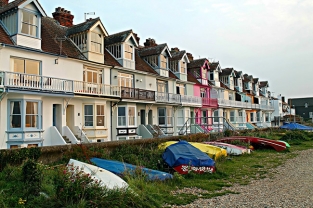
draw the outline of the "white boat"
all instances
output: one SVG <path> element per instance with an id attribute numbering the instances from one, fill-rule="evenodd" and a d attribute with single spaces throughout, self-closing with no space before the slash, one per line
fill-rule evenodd
<path id="1" fill-rule="evenodd" d="M 226 143 L 218 142 L 203 142 L 206 144 L 210 144 L 227 150 L 227 154 L 232 155 L 251 154 L 250 153 L 250 149 L 239 146 Z"/>
<path id="2" fill-rule="evenodd" d="M 128 184 L 121 178 L 113 173 L 102 168 L 89 164 L 79 161 L 72 159 L 71 158 L 67 166 L 70 167 L 74 166 L 80 168 L 78 169 L 83 171 L 87 174 L 91 174 L 90 175 L 94 180 L 98 180 L 102 186 L 106 186 L 108 189 L 121 188 L 127 188 Z M 67 169 L 71 170 L 71 167 Z"/>

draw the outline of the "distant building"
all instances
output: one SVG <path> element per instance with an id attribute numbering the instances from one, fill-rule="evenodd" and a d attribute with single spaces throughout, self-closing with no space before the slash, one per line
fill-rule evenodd
<path id="1" fill-rule="evenodd" d="M 288 99 L 288 103 L 290 106 L 295 108 L 295 114 L 299 116 L 304 117 L 302 118 L 306 120 L 308 119 L 312 119 L 313 115 L 313 97 L 308 97 L 306 98 L 292 98 Z"/>

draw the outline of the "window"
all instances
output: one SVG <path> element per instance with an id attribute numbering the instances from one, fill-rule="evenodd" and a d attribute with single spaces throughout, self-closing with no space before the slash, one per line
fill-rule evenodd
<path id="1" fill-rule="evenodd" d="M 36 101 L 21 100 L 17 101 L 9 101 L 9 111 L 10 115 L 9 120 L 10 125 L 9 126 L 10 129 L 23 129 L 34 128 L 38 129 L 41 128 L 41 114 L 42 114 L 40 110 L 41 108 L 41 101 Z"/>
<path id="2" fill-rule="evenodd" d="M 22 112 L 21 114 L 21 102 L 19 101 L 12 101 L 10 104 L 10 127 L 13 128 L 21 128 L 21 122 L 22 124 L 21 116 Z"/>
<path id="3" fill-rule="evenodd" d="M 261 121 L 261 115 L 260 114 L 262 113 L 258 112 L 256 113 L 257 119 L 257 121 Z"/>
<path id="4" fill-rule="evenodd" d="M 118 126 L 126 126 L 126 107 L 118 107 Z"/>
<path id="5" fill-rule="evenodd" d="M 254 120 L 254 113 L 250 113 L 250 121 L 253 122 Z"/>
<path id="6" fill-rule="evenodd" d="M 209 76 L 210 80 L 214 80 L 214 72 L 212 71 L 210 71 L 210 78 Z"/>
<path id="7" fill-rule="evenodd" d="M 91 51 L 99 53 L 102 53 L 102 35 L 94 32 L 91 32 Z"/>
<path id="8" fill-rule="evenodd" d="M 29 74 L 39 75 L 40 73 L 40 61 L 33 60 L 20 58 L 11 57 L 10 62 L 11 60 L 11 64 L 12 70 L 13 72 Z"/>
<path id="9" fill-rule="evenodd" d="M 92 127 L 93 125 L 93 105 L 85 105 L 84 108 L 84 126 L 88 127 Z"/>
<path id="10" fill-rule="evenodd" d="M 206 89 L 205 88 L 201 88 L 200 91 L 200 97 L 204 98 L 207 97 L 206 94 Z"/>
<path id="11" fill-rule="evenodd" d="M 180 61 L 180 72 L 182 73 L 186 73 L 186 63 L 184 61 Z"/>
<path id="12" fill-rule="evenodd" d="M 26 11 L 22 11 L 21 14 L 21 22 L 22 20 L 21 29 L 21 33 L 26 34 L 32 36 L 36 36 L 37 38 L 37 30 L 39 21 L 36 19 L 38 18 L 37 15 L 34 14 Z"/>
<path id="13" fill-rule="evenodd" d="M 179 126 L 185 125 L 184 124 L 184 120 L 183 109 L 179 109 L 177 112 L 177 122 Z"/>
<path id="14" fill-rule="evenodd" d="M 178 61 L 170 61 L 170 69 L 174 72 L 178 72 Z"/>
<path id="15" fill-rule="evenodd" d="M 136 107 L 134 106 L 127 106 L 129 107 L 123 106 L 119 106 L 118 109 L 118 126 L 136 126 Z M 127 110 L 129 111 L 126 111 Z"/>
<path id="16" fill-rule="evenodd" d="M 176 84 L 176 94 L 185 95 L 185 85 L 183 84 Z"/>
<path id="17" fill-rule="evenodd" d="M 167 82 L 165 81 L 157 80 L 157 92 L 162 92 L 166 93 L 167 91 Z"/>
<path id="18" fill-rule="evenodd" d="M 38 128 L 37 124 L 38 120 L 38 102 L 26 102 L 26 106 L 25 123 L 25 127 L 30 128 Z"/>
<path id="19" fill-rule="evenodd" d="M 166 111 L 167 115 L 167 124 L 168 126 L 172 126 L 173 124 L 173 120 L 172 109 L 171 108 L 167 108 L 167 113 Z"/>
<path id="20" fill-rule="evenodd" d="M 160 60 L 161 66 L 161 68 L 166 69 L 167 69 L 167 57 L 161 54 L 160 56 L 161 62 Z"/>
<path id="21" fill-rule="evenodd" d="M 201 122 L 203 124 L 207 124 L 207 117 L 208 119 L 207 115 L 207 111 L 201 111 L 201 117 L 202 115 Z"/>
<path id="22" fill-rule="evenodd" d="M 203 66 L 202 71 L 202 79 L 207 79 L 207 71 Z"/>
<path id="23" fill-rule="evenodd" d="M 127 137 L 118 137 L 117 140 L 122 140 L 120 141 L 127 140 Z"/>
<path id="24" fill-rule="evenodd" d="M 129 124 L 130 126 L 134 126 L 135 124 L 135 107 L 128 107 L 128 118 Z"/>
<path id="25" fill-rule="evenodd" d="M 131 60 L 133 60 L 133 46 L 127 44 L 123 45 L 125 46 L 125 58 Z"/>
<path id="26" fill-rule="evenodd" d="M 78 33 L 80 34 L 71 35 L 70 37 L 72 40 L 77 46 L 81 51 L 86 51 L 87 49 L 87 33 Z"/>
<path id="27" fill-rule="evenodd" d="M 117 58 L 117 59 L 122 57 L 121 54 L 121 49 L 122 51 L 121 46 L 122 45 L 118 44 L 116 45 L 111 45 L 107 47 L 108 51 L 116 58 Z"/>
<path id="28" fill-rule="evenodd" d="M 85 82 L 98 84 L 102 84 L 103 77 L 102 77 L 103 75 L 102 70 L 100 70 L 89 68 L 85 68 L 83 72 L 83 81 Z"/>
<path id="29" fill-rule="evenodd" d="M 214 122 L 219 122 L 219 116 L 218 118 L 219 114 L 217 109 L 216 112 L 215 110 L 213 114 L 214 118 Z"/>
<path id="30" fill-rule="evenodd" d="M 158 121 L 159 125 L 166 125 L 165 116 L 166 118 L 166 109 L 164 108 L 159 108 L 158 111 Z"/>
<path id="31" fill-rule="evenodd" d="M 105 110 L 104 105 L 96 105 L 97 110 L 96 115 L 96 122 L 97 126 L 105 126 Z"/>
<path id="32" fill-rule="evenodd" d="M 132 88 L 133 86 L 133 75 L 130 74 L 120 73 L 119 72 L 118 79 L 119 86 Z"/>
<path id="33" fill-rule="evenodd" d="M 158 67 L 159 66 L 158 61 L 158 56 L 156 55 L 152 56 L 149 56 L 144 58 L 144 59 L 150 66 L 154 67 Z"/>

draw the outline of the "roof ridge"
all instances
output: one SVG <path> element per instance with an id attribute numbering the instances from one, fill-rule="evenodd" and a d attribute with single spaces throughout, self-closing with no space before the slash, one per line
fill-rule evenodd
<path id="1" fill-rule="evenodd" d="M 109 35 L 107 37 L 121 34 L 127 32 L 131 31 L 133 34 L 133 30 L 132 29 L 128 29 L 130 30 L 127 30 L 120 32 Z"/>

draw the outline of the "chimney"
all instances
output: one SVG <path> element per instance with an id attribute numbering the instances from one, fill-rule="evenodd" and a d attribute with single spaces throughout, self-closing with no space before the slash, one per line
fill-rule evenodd
<path id="1" fill-rule="evenodd" d="M 0 0 L 0 7 L 4 7 L 4 6 L 8 5 L 9 0 Z"/>
<path id="2" fill-rule="evenodd" d="M 52 13 L 54 19 L 58 21 L 60 24 L 60 25 L 64 26 L 69 27 L 73 26 L 73 21 L 74 17 L 71 13 L 71 12 L 64 9 L 64 8 L 59 7 L 57 8 L 56 8 L 54 13 Z"/>
<path id="3" fill-rule="evenodd" d="M 193 61 L 193 57 L 191 53 L 187 53 L 187 58 L 188 56 L 189 61 Z"/>
<path id="4" fill-rule="evenodd" d="M 137 33 L 133 33 L 134 36 L 139 46 L 139 44 L 140 38 L 138 37 Z"/>
<path id="5" fill-rule="evenodd" d="M 285 97 L 283 95 L 281 98 L 282 102 L 285 102 Z"/>
<path id="6" fill-rule="evenodd" d="M 180 51 L 178 47 L 174 47 L 176 48 L 171 48 L 171 52 L 179 52 Z"/>
<path id="7" fill-rule="evenodd" d="M 146 47 L 153 47 L 158 45 L 155 41 L 154 39 L 149 38 L 145 40 L 147 41 L 144 43 L 145 48 Z"/>

